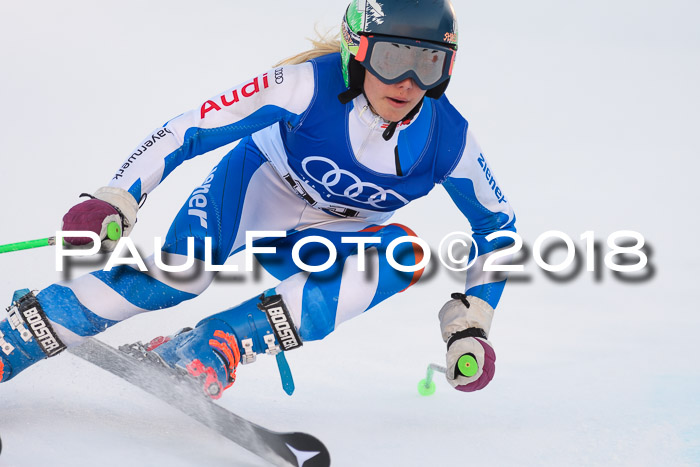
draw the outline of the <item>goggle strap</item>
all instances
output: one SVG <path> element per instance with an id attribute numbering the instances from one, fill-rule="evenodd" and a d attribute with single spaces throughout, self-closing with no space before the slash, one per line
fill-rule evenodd
<path id="1" fill-rule="evenodd" d="M 360 36 L 360 43 L 358 52 L 355 58 L 358 62 L 363 62 L 366 58 L 367 53 L 369 46 L 369 41 L 367 37 L 365 36 Z"/>

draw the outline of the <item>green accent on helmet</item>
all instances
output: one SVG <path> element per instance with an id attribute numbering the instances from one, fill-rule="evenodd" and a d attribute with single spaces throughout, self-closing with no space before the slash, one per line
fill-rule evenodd
<path id="1" fill-rule="evenodd" d="M 351 55 L 349 48 L 345 41 L 341 39 L 341 54 L 342 70 L 345 86 L 349 88 L 350 84 L 349 83 L 349 78 L 348 67 Z"/>
<path id="2" fill-rule="evenodd" d="M 362 10 L 359 5 L 357 0 L 352 0 L 346 11 L 346 20 L 350 27 L 353 32 L 358 33 L 361 29 L 364 22 L 364 16 L 365 12 L 363 8 Z"/>
<path id="3" fill-rule="evenodd" d="M 357 55 L 359 44 L 359 37 L 356 35 L 361 31 L 364 20 L 364 12 L 359 9 L 358 0 L 352 0 L 346 11 L 345 17 L 341 26 L 341 55 L 342 69 L 344 80 L 346 87 L 350 87 L 350 80 L 348 68 L 351 56 Z"/>

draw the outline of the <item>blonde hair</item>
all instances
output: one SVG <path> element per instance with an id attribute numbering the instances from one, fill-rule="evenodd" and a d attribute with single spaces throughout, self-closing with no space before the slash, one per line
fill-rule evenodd
<path id="1" fill-rule="evenodd" d="M 284 65 L 294 65 L 303 63 L 311 59 L 341 51 L 340 32 L 333 34 L 332 30 L 323 34 L 315 27 L 316 38 L 307 38 L 312 44 L 312 49 L 302 52 L 287 58 L 279 62 L 272 67 L 276 67 Z"/>

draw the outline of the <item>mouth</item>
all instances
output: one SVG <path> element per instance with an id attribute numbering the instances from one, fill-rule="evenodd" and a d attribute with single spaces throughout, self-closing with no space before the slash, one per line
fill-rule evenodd
<path id="1" fill-rule="evenodd" d="M 407 104 L 408 104 L 409 101 L 405 99 L 387 97 L 387 99 L 393 106 L 397 107 L 401 107 Z"/>

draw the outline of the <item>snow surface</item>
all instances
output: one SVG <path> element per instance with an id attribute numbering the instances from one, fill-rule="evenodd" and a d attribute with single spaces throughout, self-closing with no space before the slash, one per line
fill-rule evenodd
<path id="1" fill-rule="evenodd" d="M 697 129 L 700 124 L 700 36 L 697 1 L 671 1 L 481 2 L 453 1 L 460 21 L 460 49 L 449 99 L 466 115 L 517 214 L 519 231 L 530 247 L 542 232 L 557 229 L 572 236 L 583 260 L 582 232 L 592 230 L 603 244 L 610 233 L 628 228 L 642 233 L 653 250 L 651 278 L 637 283 L 622 282 L 603 267 L 600 279 L 582 269 L 566 282 L 556 282 L 539 271 L 531 257 L 525 264 L 527 280 L 509 282 L 498 310 L 491 336 L 498 355 L 498 375 L 485 391 L 467 395 L 453 390 L 439 377 L 434 396 L 421 398 L 415 389 L 429 362 L 443 363 L 444 351 L 435 314 L 451 292 L 459 290 L 463 279 L 437 267 L 429 279 L 343 326 L 322 342 L 311 343 L 288 355 L 298 389 L 292 398 L 283 393 L 272 358 L 239 369 L 239 380 L 220 404 L 273 429 L 308 431 L 326 442 L 336 466 L 507 465 L 619 465 L 623 466 L 700 465 L 700 388 L 697 247 Z M 9 2 L 0 1 L 0 133 L 2 221 L 0 244 L 51 235 L 78 194 L 103 186 L 135 145 L 156 126 L 218 92 L 262 72 L 278 60 L 306 48 L 316 22 L 321 29 L 337 27 L 347 0 L 274 1 L 170 0 L 99 2 L 81 0 Z M 0 466 L 262 465 L 262 461 L 148 395 L 66 353 L 34 367 L 0 387 Z M 113 345 L 168 333 L 276 284 L 264 273 L 259 278 L 227 276 L 216 282 L 204 295 L 177 308 L 139 316 L 104 333 L 100 338 Z M 143 208 L 133 238 L 149 252 L 153 236 L 163 235 L 182 202 L 224 152 L 220 150 L 187 163 L 162 185 Z M 440 187 L 394 216 L 435 246 L 447 232 L 464 229 L 465 223 Z M 42 288 L 64 277 L 54 269 L 53 252 L 48 248 L 0 256 L 0 286 L 7 302 L 16 288 Z M 86 261 L 71 271 L 73 277 L 100 266 Z"/>

